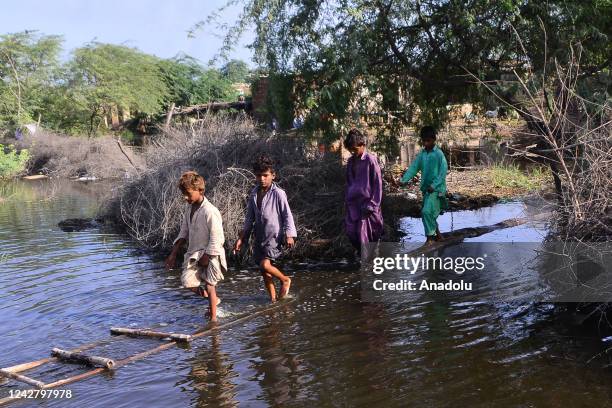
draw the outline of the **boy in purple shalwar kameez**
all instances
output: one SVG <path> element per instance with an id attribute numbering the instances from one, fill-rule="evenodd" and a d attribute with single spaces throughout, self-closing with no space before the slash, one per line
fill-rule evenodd
<path id="1" fill-rule="evenodd" d="M 381 169 L 375 156 L 365 151 L 366 138 L 358 129 L 352 129 L 348 134 L 344 142 L 345 148 L 350 151 L 352 155 L 348 160 L 346 173 L 347 187 L 345 202 L 346 211 L 345 222 L 347 234 L 352 244 L 360 253 L 362 244 L 379 240 L 383 233 L 383 220 L 380 206 L 382 197 L 382 180 Z"/>
<path id="2" fill-rule="evenodd" d="M 254 164 L 254 171 L 258 184 L 251 192 L 248 199 L 243 231 L 233 247 L 235 252 L 240 251 L 244 243 L 248 243 L 250 235 L 254 231 L 253 258 L 259 265 L 264 281 L 265 286 L 273 303 L 277 300 L 276 292 L 273 277 L 281 280 L 281 288 L 278 298 L 283 298 L 287 296 L 291 285 L 291 278 L 287 277 L 273 262 L 280 257 L 283 244 L 289 247 L 293 247 L 297 233 L 292 214 L 288 202 L 286 193 L 273 182 L 276 176 L 272 160 L 266 156 L 261 156 Z"/>

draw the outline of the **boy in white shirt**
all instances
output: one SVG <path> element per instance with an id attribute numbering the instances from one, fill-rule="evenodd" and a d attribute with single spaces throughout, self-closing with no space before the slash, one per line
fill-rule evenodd
<path id="1" fill-rule="evenodd" d="M 205 187 L 205 179 L 193 170 L 183 173 L 179 181 L 179 187 L 185 200 L 190 205 L 186 208 L 178 237 L 175 239 L 172 251 L 166 260 L 166 268 L 171 268 L 175 266 L 178 253 L 181 247 L 188 241 L 188 248 L 185 254 L 181 279 L 182 286 L 189 289 L 198 294 L 209 299 L 210 321 L 217 322 L 216 316 L 217 306 L 220 302 L 216 292 L 216 286 L 219 281 L 224 279 L 223 273 L 227 271 L 227 267 L 224 247 L 224 237 L 221 214 L 218 209 L 209 202 L 204 195 Z"/>

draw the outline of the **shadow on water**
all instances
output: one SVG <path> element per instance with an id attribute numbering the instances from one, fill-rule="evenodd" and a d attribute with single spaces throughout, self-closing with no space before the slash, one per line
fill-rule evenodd
<path id="1" fill-rule="evenodd" d="M 600 336 L 568 327 L 559 309 L 552 305 L 514 301 L 493 301 L 455 297 L 446 293 L 429 293 L 417 299 L 379 303 L 363 303 L 358 272 L 296 265 L 291 270 L 297 302 L 193 342 L 190 346 L 166 350 L 108 374 L 69 385 L 74 397 L 69 400 L 28 401 L 31 406 L 67 407 L 222 406 L 441 406 L 604 406 L 612 404 L 612 374 L 604 367 L 610 363 Z M 45 200 L 45 185 L 16 183 L 2 188 L 12 189 L 12 197 L 0 203 L 0 365 L 4 367 L 49 356 L 51 347 L 69 348 L 107 337 L 110 326 L 141 327 L 190 333 L 204 325 L 205 301 L 179 290 L 179 271 L 164 272 L 162 262 L 143 254 L 122 236 L 94 230 L 64 233 L 56 226 L 61 219 L 93 217 L 106 187 L 68 183 L 57 187 L 54 200 Z M 267 300 L 257 270 L 231 268 L 219 288 L 224 319 L 229 320 L 242 313 L 260 308 Z M 491 223 L 531 211 L 520 203 L 504 203 L 479 212 L 443 215 L 442 230 Z M 111 339 L 90 352 L 118 359 L 158 345 L 159 341 L 139 339 Z M 534 240 L 545 233 L 545 224 L 531 224 L 480 236 L 483 246 L 488 241 Z M 530 282 L 529 271 L 500 267 L 500 275 L 483 277 L 485 284 L 511 289 L 519 282 Z M 54 363 L 25 373 L 46 382 L 82 372 L 82 368 Z M 422 228 L 419 220 L 406 219 L 403 226 L 411 235 L 409 241 L 419 241 Z M 8 395 L 9 390 L 23 387 L 11 381 L 0 385 L 0 398 Z M 502 264 L 513 261 L 500 258 Z"/>

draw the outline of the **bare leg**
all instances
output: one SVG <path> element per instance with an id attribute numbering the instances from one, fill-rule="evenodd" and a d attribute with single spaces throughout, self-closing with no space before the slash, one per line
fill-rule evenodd
<path id="1" fill-rule="evenodd" d="M 276 300 L 276 293 L 272 275 L 262 270 L 262 275 L 264 280 L 264 284 L 272 302 L 274 303 Z"/>
<path id="2" fill-rule="evenodd" d="M 209 295 L 209 299 L 210 321 L 212 322 L 216 322 L 217 320 L 217 306 L 219 302 L 219 300 L 217 296 L 215 286 L 209 285 L 207 282 L 206 287 L 206 291 L 207 291 Z"/>
<path id="3" fill-rule="evenodd" d="M 199 286 L 200 287 L 193 288 L 189 288 L 192 292 L 205 298 L 209 298 L 209 295 L 205 287 Z M 217 297 L 217 301 L 216 303 L 218 306 L 221 302 L 221 298 Z"/>
<path id="4" fill-rule="evenodd" d="M 206 289 L 200 286 L 199 287 L 189 288 L 192 292 L 205 298 L 208 298 L 208 293 Z"/>
<path id="5" fill-rule="evenodd" d="M 267 258 L 261 261 L 260 266 L 263 271 L 280 280 L 282 284 L 281 289 L 279 294 L 279 298 L 282 298 L 287 295 L 291 284 L 291 279 L 283 274 L 280 270 L 273 265 L 272 266 L 271 260 Z"/>

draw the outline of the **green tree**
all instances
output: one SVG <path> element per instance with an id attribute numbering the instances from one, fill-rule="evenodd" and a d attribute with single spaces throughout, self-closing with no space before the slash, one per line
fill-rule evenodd
<path id="1" fill-rule="evenodd" d="M 580 79 L 585 80 L 603 72 L 610 73 L 612 3 L 608 0 L 553 0 L 545 2 L 533 0 L 421 0 L 410 2 L 395 0 L 284 0 L 272 2 L 261 0 L 246 0 L 239 22 L 229 30 L 224 44 L 236 43 L 236 36 L 245 26 L 254 25 L 257 33 L 253 46 L 257 63 L 268 68 L 271 73 L 296 75 L 295 90 L 298 106 L 311 112 L 306 122 L 313 129 L 342 130 L 358 113 L 383 130 L 415 122 L 442 123 L 447 119 L 448 103 L 487 101 L 491 95 L 466 73 L 471 72 L 484 81 L 498 80 L 514 72 L 523 77 L 538 78 L 557 61 L 563 61 L 570 56 L 570 45 L 579 44 L 581 52 Z M 391 113 L 389 120 L 379 121 L 379 113 Z M 600 91 L 607 85 L 598 85 Z"/>
<path id="2" fill-rule="evenodd" d="M 75 107 L 87 113 L 89 125 L 89 134 L 94 133 L 102 122 L 103 118 L 109 115 L 113 109 L 126 108 L 133 112 L 145 115 L 153 115 L 161 112 L 168 97 L 168 90 L 160 72 L 157 58 L 143 53 L 136 49 L 123 46 L 93 42 L 74 51 L 74 57 L 70 64 L 70 73 L 69 86 L 73 91 Z"/>
<path id="3" fill-rule="evenodd" d="M 236 96 L 236 92 L 232 87 L 232 81 L 230 80 L 218 70 L 213 68 L 206 69 L 199 64 L 194 58 L 187 56 L 182 56 L 177 58 L 162 60 L 158 62 L 162 77 L 168 90 L 166 101 L 167 106 L 174 102 L 177 106 L 187 106 L 217 101 L 227 101 L 234 100 Z"/>
<path id="4" fill-rule="evenodd" d="M 159 60 L 158 64 L 162 77 L 168 90 L 166 105 L 173 103 L 179 106 L 187 106 L 195 104 L 200 98 L 195 94 L 195 82 L 203 75 L 204 70 L 197 60 L 189 56 L 180 56 L 170 59 Z"/>
<path id="5" fill-rule="evenodd" d="M 250 70 L 248 64 L 243 61 L 234 59 L 229 61 L 221 68 L 221 72 L 223 76 L 228 80 L 233 83 L 245 83 L 249 81 Z"/>
<path id="6" fill-rule="evenodd" d="M 57 70 L 59 66 L 58 59 L 62 41 L 60 36 L 49 36 L 41 35 L 34 31 L 24 31 L 24 32 L 0 35 L 0 127 L 6 128 L 33 121 L 38 114 L 44 110 L 43 99 L 48 89 L 53 86 Z"/>
<path id="7" fill-rule="evenodd" d="M 197 103 L 203 103 L 219 101 L 232 101 L 236 99 L 237 95 L 237 91 L 233 89 L 231 81 L 224 77 L 218 69 L 211 68 L 204 71 L 202 75 L 197 79 L 194 85 L 194 89 L 197 96 Z"/>

